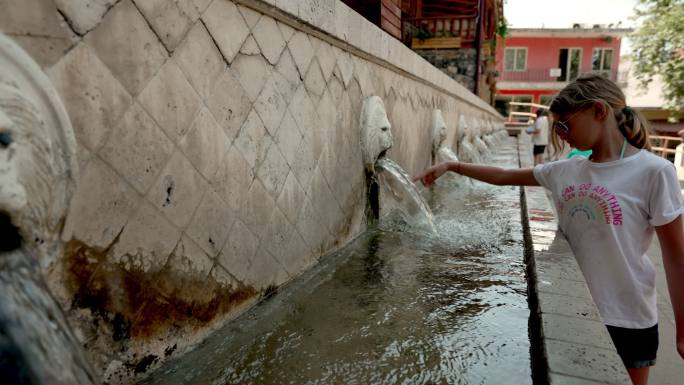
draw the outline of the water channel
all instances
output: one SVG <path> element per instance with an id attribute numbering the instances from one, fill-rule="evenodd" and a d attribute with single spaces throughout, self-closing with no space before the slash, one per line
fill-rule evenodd
<path id="1" fill-rule="evenodd" d="M 385 219 L 338 252 L 322 258 L 321 263 L 277 293 L 224 327 L 191 352 L 167 363 L 140 383 L 150 384 L 531 384 L 530 344 L 528 336 L 528 310 L 519 201 L 520 188 L 492 186 L 448 175 L 429 191 L 420 187 L 434 214 L 434 232 L 412 227 L 400 219 Z M 504 145 L 487 162 L 509 168 L 518 165 L 514 139 L 507 139 Z"/>

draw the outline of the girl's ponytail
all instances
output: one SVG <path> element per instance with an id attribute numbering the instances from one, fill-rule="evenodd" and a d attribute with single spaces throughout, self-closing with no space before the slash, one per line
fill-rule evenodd
<path id="1" fill-rule="evenodd" d="M 632 146 L 649 150 L 651 149 L 649 137 L 649 126 L 648 121 L 644 118 L 642 114 L 628 106 L 624 106 L 621 110 L 615 110 L 615 117 L 617 121 L 618 127 L 627 140 Z"/>

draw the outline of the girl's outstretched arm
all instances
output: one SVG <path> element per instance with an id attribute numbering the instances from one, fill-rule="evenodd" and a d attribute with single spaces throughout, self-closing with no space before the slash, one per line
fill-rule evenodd
<path id="1" fill-rule="evenodd" d="M 665 271 L 676 324 L 676 343 L 677 349 L 681 357 L 684 358 L 684 228 L 682 214 L 678 218 L 667 224 L 656 227 L 656 232 L 660 243 Z"/>
<path id="2" fill-rule="evenodd" d="M 505 169 L 497 167 L 453 161 L 446 161 L 431 167 L 425 170 L 420 174 L 412 179 L 414 182 L 420 180 L 424 185 L 429 187 L 437 179 L 446 172 L 450 171 L 492 184 L 499 185 L 517 185 L 540 186 L 533 174 L 532 168 L 518 169 Z"/>

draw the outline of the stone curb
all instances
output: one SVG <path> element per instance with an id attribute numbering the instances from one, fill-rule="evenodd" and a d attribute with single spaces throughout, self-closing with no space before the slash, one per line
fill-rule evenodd
<path id="1" fill-rule="evenodd" d="M 582 274 L 566 239 L 558 229 L 554 210 L 547 192 L 543 187 L 524 187 L 522 203 L 527 248 L 526 257 L 528 268 L 528 290 L 531 312 L 531 337 L 533 345 L 533 361 L 542 361 L 533 366 L 537 382 L 555 385 L 582 384 L 631 384 L 629 377 L 601 320 Z M 528 136 L 519 136 L 518 145 L 521 167 L 532 167 L 532 147 Z"/>

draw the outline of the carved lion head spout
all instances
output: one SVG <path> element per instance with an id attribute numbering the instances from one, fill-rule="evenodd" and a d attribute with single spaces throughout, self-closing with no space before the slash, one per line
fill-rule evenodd
<path id="1" fill-rule="evenodd" d="M 384 105 L 380 97 L 376 96 L 370 96 L 365 99 L 363 103 L 360 120 L 360 134 L 364 167 L 369 171 L 374 172 L 374 165 L 378 158 L 382 156 L 392 145 L 393 141 L 391 131 L 391 125 L 388 119 Z"/>
<path id="2" fill-rule="evenodd" d="M 11 40 L 0 34 L 0 223 L 2 227 L 2 243 L 0 249 L 0 291 L 4 299 L 0 302 L 0 327 L 3 331 L 4 342 L 0 347 L 0 358 L 12 358 L 13 367 L 7 368 L 19 378 L 30 378 L 32 384 L 72 384 L 87 385 L 98 382 L 78 342 L 71 331 L 62 311 L 45 285 L 41 269 L 56 262 L 61 255 L 60 232 L 74 185 L 73 175 L 76 171 L 74 135 L 64 108 L 50 82 L 33 60 Z"/>
<path id="3" fill-rule="evenodd" d="M 10 217 L 13 224 L 17 227 L 25 247 L 35 250 L 41 266 L 45 267 L 55 262 L 58 256 L 55 252 L 60 243 L 60 231 L 75 184 L 74 177 L 77 173 L 76 148 L 73 131 L 65 109 L 51 83 L 32 59 L 8 38 L 0 33 L 0 212 Z"/>
<path id="4" fill-rule="evenodd" d="M 438 151 L 440 146 L 442 146 L 446 138 L 446 124 L 442 115 L 441 110 L 435 109 L 432 114 L 432 151 L 435 155 Z"/>

